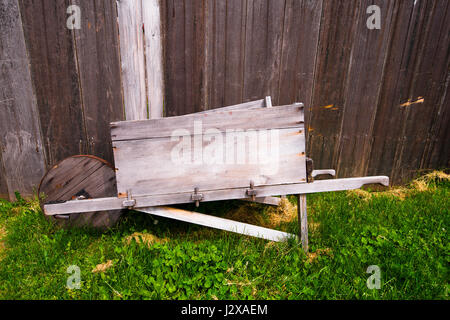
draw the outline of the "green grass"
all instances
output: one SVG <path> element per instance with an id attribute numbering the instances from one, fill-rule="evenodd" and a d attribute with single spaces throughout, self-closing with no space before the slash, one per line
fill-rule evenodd
<path id="1" fill-rule="evenodd" d="M 448 284 L 449 246 L 448 242 L 450 182 L 446 181 L 432 181 L 428 190 L 421 192 L 410 188 L 404 200 L 385 194 L 366 200 L 354 193 L 338 192 L 307 196 L 312 230 L 310 234 L 310 255 L 306 256 L 295 241 L 287 243 L 272 243 L 262 240 L 162 219 L 156 224 L 152 217 L 138 213 L 130 213 L 113 229 L 105 233 L 84 229 L 65 230 L 55 227 L 44 218 L 36 202 L 26 202 L 20 198 L 16 203 L 0 201 L 0 261 L 0 299 L 448 299 Z M 149 244 L 132 242 L 128 245 L 124 238 L 136 232 L 149 233 L 168 240 Z M 381 270 L 381 290 L 368 289 L 366 282 L 369 275 L 366 271 L 369 265 L 378 265 Z M 223 215 L 241 202 L 222 202 L 202 205 L 202 211 Z M 78 265 L 81 271 L 81 289 L 66 289 L 69 265 Z M 92 273 L 96 265 L 112 260 L 112 266 L 104 272 Z M 297 221 L 281 224 L 281 229 L 296 233 Z M 266 207 L 257 206 L 263 216 Z"/>

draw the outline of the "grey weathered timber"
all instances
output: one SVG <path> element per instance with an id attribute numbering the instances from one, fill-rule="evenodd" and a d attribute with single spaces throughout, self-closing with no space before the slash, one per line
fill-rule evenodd
<path id="1" fill-rule="evenodd" d="M 119 31 L 122 77 L 125 112 L 126 120 L 148 119 L 147 107 L 146 90 L 145 61 L 142 12 L 142 2 L 134 0 L 119 0 L 117 4 Z"/>
<path id="2" fill-rule="evenodd" d="M 304 121 L 303 104 L 291 104 L 293 105 L 280 106 L 269 108 L 263 108 L 248 110 L 218 111 L 211 114 L 207 113 L 196 113 L 189 115 L 159 119 L 129 121 L 115 122 L 111 123 L 111 134 L 113 142 L 129 140 L 137 140 L 155 138 L 171 137 L 176 129 L 183 129 L 193 134 L 197 122 L 202 121 L 202 130 L 215 129 L 221 131 L 243 129 L 250 129 L 254 130 L 265 129 L 277 129 L 296 128 L 303 129 Z"/>
<path id="3" fill-rule="evenodd" d="M 124 114 L 121 77 L 119 44 L 116 5 L 116 0 L 71 0 L 71 4 L 80 6 L 81 14 L 81 24 L 80 29 L 74 29 L 73 41 L 77 65 L 72 69 L 77 71 L 80 91 L 82 112 L 82 121 L 86 135 L 86 148 L 70 154 L 70 156 L 77 153 L 94 155 L 112 163 L 113 159 L 109 122 L 124 120 Z M 56 105 L 50 115 L 51 123 L 55 115 L 64 109 Z M 72 129 L 72 125 L 67 127 L 67 121 L 61 125 Z M 45 25 L 48 20 L 49 13 L 45 15 Z M 62 11 L 56 9 L 57 15 L 62 15 Z M 69 107 L 68 114 L 74 113 Z M 57 162 L 65 158 L 53 159 Z M 76 141 L 77 150 L 80 142 Z M 71 136 L 70 131 L 64 135 Z M 60 81 L 60 75 L 56 79 Z M 45 39 L 40 42 L 45 43 Z M 26 6 L 29 6 L 28 0 Z"/>
<path id="4" fill-rule="evenodd" d="M 303 119 L 303 108 L 297 104 L 272 108 L 264 108 L 252 110 L 241 110 L 180 117 L 155 120 L 137 121 L 117 123 L 115 129 L 122 128 L 120 132 L 113 129 L 114 151 L 116 165 L 119 197 L 124 197 L 128 190 L 132 190 L 133 196 L 154 195 L 171 195 L 174 199 L 182 192 L 193 192 L 195 188 L 205 191 L 250 187 L 251 182 L 256 186 L 306 182 Z M 180 144 L 182 153 L 188 152 L 186 158 L 180 160 Z M 191 155 L 191 139 L 194 147 L 194 156 Z"/>
<path id="5" fill-rule="evenodd" d="M 141 208 L 139 211 L 162 217 L 173 219 L 204 226 L 251 236 L 278 242 L 285 241 L 291 238 L 295 239 L 295 235 L 275 230 L 239 222 L 213 216 L 190 211 L 167 207 L 150 207 L 148 208 Z"/>
<path id="6" fill-rule="evenodd" d="M 205 114 L 205 113 L 209 114 L 220 111 L 244 110 L 248 110 L 266 107 L 268 108 L 272 107 L 272 101 L 270 96 L 268 96 L 264 99 L 252 101 L 231 106 L 199 112 Z M 269 205 L 278 206 L 280 203 L 281 199 L 276 197 L 258 197 L 254 200 L 250 199 L 240 199 L 246 201 L 250 201 Z"/>
<path id="7" fill-rule="evenodd" d="M 300 236 L 301 241 L 303 250 L 306 252 L 308 251 L 308 231 L 307 210 L 307 202 L 306 195 L 302 194 L 299 194 L 297 200 L 298 198 L 298 216 Z"/>
<path id="8" fill-rule="evenodd" d="M 164 103 L 164 81 L 163 58 L 163 49 L 161 23 L 160 0 L 142 0 L 142 18 L 144 33 L 143 32 L 144 41 L 146 73 L 146 80 L 148 108 L 149 119 L 155 119 L 163 117 Z"/>
<path id="9" fill-rule="evenodd" d="M 204 111 L 199 112 L 196 114 L 209 114 L 217 112 L 231 111 L 236 110 L 248 110 L 262 108 L 267 106 L 265 99 L 259 99 L 261 100 L 257 100 L 248 102 L 220 108 L 212 109 Z M 188 114 L 184 116 L 190 116 L 193 114 Z"/>
<path id="10" fill-rule="evenodd" d="M 26 49 L 21 17 L 17 0 L 0 0 L 0 120 L 0 167 L 0 179 L 4 180 L 0 185 L 4 191 L 8 190 L 10 200 L 15 199 L 14 191 L 19 191 L 24 196 L 32 196 L 35 188 L 45 171 L 45 156 L 42 141 L 38 110 L 31 80 L 29 61 Z"/>
<path id="11" fill-rule="evenodd" d="M 335 176 L 336 174 L 335 170 L 333 169 L 324 169 L 322 170 L 313 170 L 311 176 L 314 177 L 318 176 L 319 175 L 328 175 Z"/>
<path id="12" fill-rule="evenodd" d="M 389 178 L 385 176 L 374 176 L 372 177 L 348 178 L 341 179 L 321 180 L 310 183 L 287 184 L 281 185 L 254 187 L 258 197 L 292 194 L 303 194 L 338 191 L 357 189 L 367 184 L 381 184 L 385 186 L 389 186 Z M 107 198 L 77 201 L 69 201 L 59 204 L 48 204 L 44 207 L 46 215 L 65 214 L 75 212 L 86 212 L 100 210 L 111 210 L 123 208 L 123 199 L 115 197 Z M 191 199 L 192 193 L 179 193 L 175 199 L 172 194 L 166 195 L 160 195 L 133 197 L 136 201 L 134 209 L 171 204 L 192 203 Z M 199 191 L 203 196 L 203 202 L 222 200 L 240 199 L 246 197 L 246 192 L 249 188 L 236 188 L 232 189 L 226 190 Z"/>
<path id="13" fill-rule="evenodd" d="M 275 138 L 267 134 L 271 140 L 279 140 L 278 147 L 269 146 L 266 153 L 259 149 L 259 153 L 248 154 L 244 148 L 258 148 L 257 143 L 261 144 L 257 139 L 257 133 L 238 132 L 232 137 L 223 134 L 187 137 L 194 147 L 197 139 L 200 147 L 192 152 L 192 157 L 199 155 L 198 161 L 191 159 L 191 153 L 188 160 L 180 159 L 175 161 L 178 153 L 174 156 L 175 150 L 180 147 L 179 139 L 172 141 L 168 139 L 150 139 L 118 142 L 114 142 L 114 149 L 119 197 L 131 189 L 134 196 L 165 194 L 176 194 L 182 192 L 193 192 L 197 186 L 201 191 L 249 187 L 252 180 L 256 186 L 306 182 L 304 146 L 304 136 L 300 129 L 280 129 Z M 222 139 L 224 146 L 219 146 L 223 152 L 221 159 L 216 161 L 210 157 L 206 157 L 208 145 L 212 139 Z M 191 150 L 190 146 L 184 149 Z M 242 152 L 245 157 L 241 157 Z"/>

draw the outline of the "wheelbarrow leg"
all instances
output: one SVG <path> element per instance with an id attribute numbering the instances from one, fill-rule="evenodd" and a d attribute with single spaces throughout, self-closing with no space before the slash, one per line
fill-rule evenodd
<path id="1" fill-rule="evenodd" d="M 306 195 L 304 194 L 299 194 L 298 197 L 298 210 L 299 232 L 299 238 L 301 239 L 302 247 L 305 253 L 309 252 L 308 251 L 308 234 L 307 213 L 307 206 Z"/>

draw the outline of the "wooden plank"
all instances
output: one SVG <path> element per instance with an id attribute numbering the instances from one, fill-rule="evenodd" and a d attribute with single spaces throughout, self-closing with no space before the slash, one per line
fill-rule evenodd
<path id="1" fill-rule="evenodd" d="M 187 136 L 182 141 L 188 140 L 190 145 L 183 150 L 187 155 L 184 160 L 179 149 L 184 145 L 177 139 L 151 139 L 114 142 L 114 149 L 117 172 L 118 194 L 125 194 L 130 188 L 135 196 L 155 194 L 161 194 L 187 192 L 193 192 L 197 186 L 202 190 L 212 190 L 242 187 L 249 187 L 250 181 L 254 181 L 255 186 L 306 182 L 306 175 L 304 145 L 304 133 L 298 128 L 274 130 L 260 134 L 255 131 L 249 132 L 243 131 L 228 135 L 224 132 L 195 137 Z M 211 140 L 216 142 L 217 149 L 210 149 Z M 199 147 L 194 144 L 200 138 Z"/>
<path id="2" fill-rule="evenodd" d="M 4 199 L 8 200 L 9 198 L 8 185 L 7 187 L 6 175 L 2 159 L 2 154 L 0 151 L 0 199 Z M 1 139 L 0 142 L 0 148 L 2 148 L 1 145 Z"/>
<path id="3" fill-rule="evenodd" d="M 226 1 L 226 10 L 225 51 L 225 59 L 224 74 L 225 78 L 224 85 L 224 105 L 231 105 L 239 103 L 243 101 L 244 57 L 246 43 L 245 42 L 245 33 L 246 11 L 247 1 L 237 0 L 232 0 L 230 1 Z M 219 33 L 217 36 L 221 36 Z"/>
<path id="4" fill-rule="evenodd" d="M 294 101 L 303 101 L 308 108 L 312 105 L 312 100 L 314 76 L 315 67 L 321 23 L 322 7 L 322 0 L 311 1 L 307 0 L 295 1 L 297 0 L 286 0 L 282 37 L 283 42 L 279 48 L 281 55 L 281 61 L 279 77 L 279 86 L 277 89 L 279 98 L 278 103 L 283 104 L 291 103 Z"/>
<path id="5" fill-rule="evenodd" d="M 266 106 L 266 102 L 265 99 L 259 99 L 261 100 L 257 100 L 239 104 L 230 106 L 213 109 L 208 110 L 196 113 L 199 114 L 203 114 L 207 113 L 209 114 L 219 112 L 230 111 L 243 109 L 241 110 L 250 110 L 255 109 L 262 108 Z M 192 114 L 190 114 L 186 116 L 190 116 Z"/>
<path id="6" fill-rule="evenodd" d="M 298 195 L 297 200 L 298 198 L 298 218 L 300 229 L 300 237 L 302 245 L 303 250 L 307 253 L 308 251 L 308 232 L 307 211 L 307 202 L 306 195 Z"/>
<path id="7" fill-rule="evenodd" d="M 450 141 L 450 126 L 448 125 L 450 122 L 450 108 L 447 107 L 450 105 L 450 92 L 449 88 L 450 80 L 450 73 L 447 78 L 446 82 L 444 86 L 446 94 L 442 98 L 440 104 L 441 108 L 436 115 L 436 121 L 435 132 L 432 145 L 430 146 L 430 150 L 429 152 L 430 156 L 427 168 L 450 168 L 450 148 L 448 148 L 448 141 Z"/>
<path id="8" fill-rule="evenodd" d="M 139 211 L 158 216 L 182 221 L 213 228 L 237 233 L 245 235 L 264 239 L 272 241 L 281 242 L 286 241 L 290 238 L 296 239 L 295 235 L 271 229 L 256 226 L 213 216 L 190 211 L 167 207 L 151 207 L 147 208 L 141 208 Z"/>
<path id="9" fill-rule="evenodd" d="M 357 26 L 358 33 L 352 44 L 351 59 L 349 60 L 348 73 L 346 78 L 345 99 L 343 107 L 342 123 L 340 131 L 340 137 L 338 149 L 337 170 L 338 175 L 342 177 L 365 175 L 369 160 L 372 138 L 372 132 L 375 119 L 380 89 L 383 77 L 385 64 L 391 35 L 391 23 L 395 2 L 379 0 L 359 0 L 360 9 L 355 19 Z M 368 15 L 366 9 L 371 5 L 377 5 L 381 11 L 381 30 L 367 28 Z"/>
<path id="10" fill-rule="evenodd" d="M 90 1 L 72 0 L 72 3 L 79 6 L 81 10 L 81 28 L 74 30 L 79 75 L 82 92 L 86 130 L 88 138 L 88 152 L 112 163 L 113 159 L 109 122 L 124 120 L 124 114 L 121 79 L 119 45 L 116 8 L 115 0 L 100 0 Z"/>
<path id="11" fill-rule="evenodd" d="M 450 167 L 450 151 L 447 145 L 447 141 L 450 141 L 450 117 L 450 93 L 449 87 L 450 81 L 450 72 L 447 71 L 447 76 L 439 73 L 450 69 L 450 60 L 446 59 L 447 55 L 445 48 L 450 46 L 450 24 L 446 22 L 443 26 L 439 34 L 439 45 L 435 55 L 432 60 L 438 62 L 433 69 L 433 79 L 442 78 L 434 83 L 430 91 L 437 93 L 432 97 L 435 102 L 436 108 L 433 114 L 432 126 L 428 133 L 427 140 L 428 143 L 427 148 L 424 152 L 424 156 L 422 160 L 421 168 L 441 168 Z M 447 7 L 445 11 L 445 17 L 444 21 L 449 21 L 450 17 L 450 3 L 447 2 Z M 445 67 L 439 67 L 445 60 L 448 65 Z"/>
<path id="12" fill-rule="evenodd" d="M 125 115 L 127 120 L 148 119 L 148 114 L 146 94 L 145 62 L 142 11 L 142 5 L 141 1 L 131 0 L 122 0 L 117 2 L 118 19 L 120 40 L 120 48 L 123 90 L 125 110 Z"/>
<path id="13" fill-rule="evenodd" d="M 215 108 L 226 105 L 225 100 L 225 95 L 226 71 L 225 67 L 226 59 L 226 50 L 227 46 L 226 41 L 226 33 L 227 1 L 214 0 L 214 5 L 211 9 L 210 14 L 213 14 L 213 38 L 211 39 L 213 47 L 213 51 L 211 52 L 213 60 L 212 69 L 212 79 L 210 95 L 211 103 L 210 108 Z"/>
<path id="14" fill-rule="evenodd" d="M 7 186 L 10 200 L 15 200 L 14 192 L 19 191 L 24 196 L 31 196 L 45 171 L 45 158 L 41 136 L 37 105 L 34 94 L 21 17 L 17 0 L 0 0 L 0 54 L 0 110 L 1 114 L 0 121 L 1 171 L 4 175 L 5 181 L 1 183 L 2 187 L 0 191 L 5 192 Z"/>
<path id="15" fill-rule="evenodd" d="M 116 122 L 111 124 L 111 133 L 113 142 L 118 141 L 144 139 L 166 137 L 171 137 L 176 129 L 182 129 L 192 134 L 200 122 L 203 130 L 214 129 L 221 131 L 248 128 L 250 124 L 252 129 L 277 129 L 298 127 L 302 127 L 304 119 L 303 110 L 303 106 L 298 104 L 283 106 L 267 109 L 266 108 L 247 110 L 219 111 L 212 113 L 197 113 L 186 116 L 173 117 L 140 121 L 132 121 Z M 248 122 L 251 118 L 251 123 Z"/>
<path id="16" fill-rule="evenodd" d="M 32 1 L 19 0 L 23 23 L 23 27 L 31 66 L 33 86 L 35 91 L 40 118 L 43 145 L 45 144 L 47 165 L 52 165 L 61 160 L 75 154 L 88 152 L 88 141 L 85 129 L 76 54 L 72 30 L 67 28 L 67 7 L 72 4 L 70 0 L 52 1 L 54 0 Z"/>
<path id="17" fill-rule="evenodd" d="M 358 33 L 355 29 L 359 24 L 355 23 L 359 6 L 357 1 L 323 1 L 319 43 L 317 51 L 317 62 L 315 70 L 314 90 L 310 112 L 310 121 L 308 125 L 309 141 L 308 156 L 315 160 L 315 166 L 319 168 L 335 168 L 337 163 L 338 147 L 344 109 L 346 87 L 348 83 L 347 79 L 349 75 L 347 71 L 351 57 L 351 51 L 354 38 Z"/>
<path id="18" fill-rule="evenodd" d="M 417 10 L 418 6 L 414 6 L 414 2 L 404 1 L 397 1 L 393 17 L 395 23 L 395 27 L 392 31 L 392 39 L 386 64 L 385 69 L 390 71 L 384 73 L 373 131 L 374 140 L 371 146 L 371 153 L 368 170 L 369 175 L 378 172 L 382 174 L 391 175 L 396 153 L 397 143 L 401 138 L 400 127 L 403 110 L 398 107 L 400 104 L 400 97 L 404 79 L 405 65 L 407 58 L 411 56 L 410 52 L 413 42 L 407 40 L 412 37 L 410 28 L 417 24 Z"/>
<path id="19" fill-rule="evenodd" d="M 279 104 L 280 100 L 279 93 L 282 60 L 285 14 L 286 4 L 286 0 L 280 0 L 278 1 L 268 1 L 267 30 L 267 43 L 266 60 L 264 73 L 264 93 L 267 95 L 271 95 L 275 104 Z M 294 100 L 297 101 L 304 101 L 302 100 Z M 305 17 L 298 17 L 301 19 Z"/>
<path id="20" fill-rule="evenodd" d="M 246 33 L 245 56 L 243 94 L 244 101 L 251 99 L 253 100 L 271 93 L 268 92 L 264 92 L 264 82 L 268 71 L 266 59 L 268 36 L 268 25 L 267 21 L 268 13 L 268 1 L 264 0 L 247 1 Z"/>
<path id="21" fill-rule="evenodd" d="M 149 111 L 149 118 L 154 119 L 163 117 L 164 103 L 164 79 L 163 56 L 161 20 L 160 0 L 142 0 L 142 17 L 144 25 L 144 32 L 145 54 L 146 64 L 147 86 L 147 91 Z"/>
<path id="22" fill-rule="evenodd" d="M 398 162 L 398 169 L 395 176 L 396 181 L 403 183 L 415 177 L 418 171 L 422 169 L 427 169 L 426 162 L 429 153 L 427 147 L 430 143 L 430 135 L 435 120 L 435 114 L 439 112 L 441 100 L 445 95 L 445 84 L 450 68 L 449 49 L 450 43 L 449 39 L 450 27 L 448 10 L 450 2 L 440 1 L 428 1 L 428 5 L 424 9 L 427 13 L 424 17 L 424 26 L 421 31 L 420 38 L 416 40 L 419 44 L 418 57 L 414 66 L 414 72 L 411 76 L 407 99 L 402 102 L 405 114 L 404 130 L 402 135 L 406 138 Z"/>
<path id="23" fill-rule="evenodd" d="M 386 66 L 386 71 L 383 85 L 380 95 L 380 100 L 374 127 L 374 141 L 372 145 L 371 159 L 368 170 L 369 174 L 375 172 L 390 175 L 392 182 L 396 183 L 401 182 L 399 178 L 408 174 L 408 170 L 402 169 L 401 164 L 402 155 L 405 145 L 405 132 L 408 109 L 401 106 L 410 99 L 410 87 L 417 75 L 417 68 L 421 54 L 425 32 L 420 31 L 427 29 L 427 18 L 432 12 L 431 8 L 432 2 L 426 1 L 420 1 L 415 4 L 411 2 L 397 2 L 396 24 L 392 38 L 389 56 Z"/>
<path id="24" fill-rule="evenodd" d="M 165 30 L 166 34 L 165 54 L 166 84 L 166 101 L 167 99 L 165 114 L 168 117 L 190 113 L 188 110 L 185 110 L 185 81 L 186 77 L 185 62 L 185 26 L 184 1 L 167 1 L 165 4 L 166 8 L 165 21 L 166 26 Z"/>
<path id="25" fill-rule="evenodd" d="M 293 194 L 303 194 L 338 191 L 357 189 L 367 184 L 381 184 L 385 186 L 389 186 L 389 178 L 386 176 L 375 176 L 371 177 L 350 178 L 326 180 L 322 180 L 311 183 L 286 184 L 282 185 L 264 186 L 255 187 L 258 197 Z M 44 205 L 45 215 L 50 215 L 108 210 L 112 210 L 124 208 L 122 198 L 110 197 L 112 198 L 106 198 L 77 201 L 68 201 L 64 203 Z M 133 209 L 138 209 L 147 207 L 160 206 L 170 204 L 192 203 L 191 197 L 192 193 L 186 193 L 178 194 L 176 200 L 172 194 L 134 197 L 136 203 Z M 203 202 L 222 200 L 243 199 L 246 195 L 247 188 L 233 188 L 235 189 L 206 191 L 200 190 L 203 196 Z"/>

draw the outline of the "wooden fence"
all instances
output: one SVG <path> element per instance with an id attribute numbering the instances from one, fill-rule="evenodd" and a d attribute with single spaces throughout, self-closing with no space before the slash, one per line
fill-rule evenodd
<path id="1" fill-rule="evenodd" d="M 95 155 L 112 162 L 109 121 L 159 116 L 163 107 L 165 116 L 179 115 L 272 96 L 273 104 L 306 103 L 307 154 L 314 159 L 316 168 L 336 168 L 338 176 L 389 175 L 394 183 L 401 183 L 422 169 L 449 167 L 450 107 L 448 87 L 450 79 L 450 1 L 444 0 L 341 0 L 166 0 L 145 0 L 4 0 L 0 0 L 0 196 L 13 198 L 15 190 L 30 196 L 47 168 L 68 156 L 82 153 Z M 69 5 L 78 5 L 81 9 L 81 29 L 67 29 Z M 377 5 L 381 10 L 381 29 L 369 29 L 367 7 Z M 158 41 L 162 41 L 164 72 L 159 72 Z M 161 26 L 155 14 L 155 8 L 161 12 Z M 152 91 L 155 85 L 164 93 Z"/>

